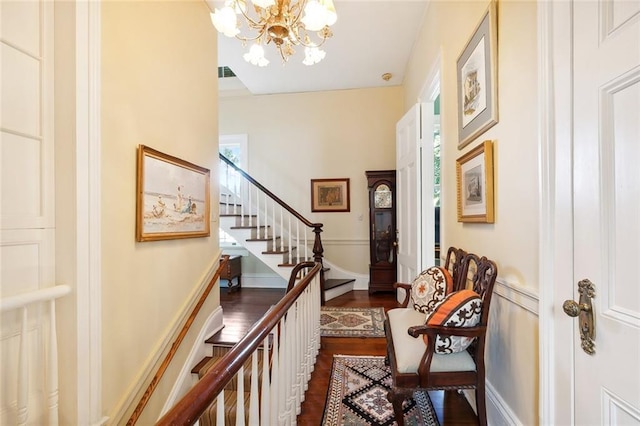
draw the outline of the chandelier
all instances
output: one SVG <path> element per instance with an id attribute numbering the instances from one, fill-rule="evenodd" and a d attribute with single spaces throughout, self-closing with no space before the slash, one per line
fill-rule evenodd
<path id="1" fill-rule="evenodd" d="M 270 62 L 266 58 L 263 46 L 272 42 L 278 50 L 284 63 L 295 53 L 294 46 L 303 46 L 305 51 L 305 58 L 302 62 L 306 65 L 312 65 L 322 60 L 327 53 L 319 48 L 332 34 L 329 27 L 336 22 L 337 17 L 334 5 L 332 0 L 250 0 L 225 0 L 224 7 L 211 13 L 211 20 L 218 31 L 228 37 L 236 37 L 246 46 L 248 42 L 254 42 L 247 53 L 243 56 L 246 61 L 259 66 L 265 66 Z M 252 35 L 241 35 L 242 30 L 253 31 Z M 244 19 L 244 26 L 239 21 L 240 14 Z M 253 13 L 247 10 L 253 8 Z"/>

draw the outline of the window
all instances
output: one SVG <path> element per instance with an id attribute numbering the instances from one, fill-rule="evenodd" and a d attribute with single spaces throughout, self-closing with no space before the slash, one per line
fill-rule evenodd
<path id="1" fill-rule="evenodd" d="M 219 152 L 222 154 L 234 164 L 243 170 L 248 172 L 248 162 L 247 143 L 248 139 L 246 134 L 241 134 L 237 135 L 220 135 L 219 140 Z M 237 177 L 227 173 L 226 167 L 220 167 L 220 182 L 221 188 L 235 188 L 239 183 Z M 221 246 L 236 246 L 237 242 L 232 237 L 222 230 L 219 231 L 219 241 Z"/>

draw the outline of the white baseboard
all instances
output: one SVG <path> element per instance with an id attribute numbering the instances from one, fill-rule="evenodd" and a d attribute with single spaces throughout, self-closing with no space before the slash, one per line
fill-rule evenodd
<path id="1" fill-rule="evenodd" d="M 523 424 L 500 395 L 496 391 L 494 387 L 487 380 L 485 386 L 486 386 L 487 424 L 493 426 L 522 426 Z M 475 401 L 475 390 L 465 390 L 464 395 L 477 415 L 477 411 Z"/>
<path id="2" fill-rule="evenodd" d="M 331 300 L 332 299 L 349 292 L 353 290 L 354 288 L 354 282 L 346 284 L 327 290 L 325 293 L 325 301 Z"/>
<path id="3" fill-rule="evenodd" d="M 489 425 L 496 426 L 504 425 L 509 426 L 522 426 L 523 424 L 506 402 L 496 391 L 494 387 L 487 380 L 486 385 L 487 411 L 487 421 Z"/>

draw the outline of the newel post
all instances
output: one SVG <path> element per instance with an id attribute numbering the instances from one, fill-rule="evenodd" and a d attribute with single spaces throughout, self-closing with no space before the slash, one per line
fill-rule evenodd
<path id="1" fill-rule="evenodd" d="M 314 245 L 313 247 L 314 259 L 315 262 L 321 264 L 320 275 L 320 281 L 321 305 L 325 305 L 325 295 L 324 291 L 325 285 L 325 281 L 323 261 L 323 248 L 320 235 L 322 231 L 322 224 L 317 223 L 312 225 L 315 236 Z"/>

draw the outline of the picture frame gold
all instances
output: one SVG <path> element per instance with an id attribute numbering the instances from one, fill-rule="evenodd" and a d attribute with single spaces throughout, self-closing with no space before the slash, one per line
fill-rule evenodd
<path id="1" fill-rule="evenodd" d="M 457 60 L 458 122 L 458 149 L 461 149 L 498 122 L 497 54 L 497 22 L 496 1 L 492 0 L 475 30 Z"/>
<path id="2" fill-rule="evenodd" d="M 485 140 L 479 145 L 456 160 L 457 202 L 457 222 L 494 223 L 494 184 L 493 161 L 493 141 Z"/>
<path id="3" fill-rule="evenodd" d="M 311 208 L 312 212 L 350 212 L 350 178 L 333 178 L 331 179 L 311 179 Z"/>
<path id="4" fill-rule="evenodd" d="M 137 155 L 136 226 L 136 240 L 140 242 L 185 238 L 210 237 L 210 170 L 143 145 L 139 145 Z"/>

